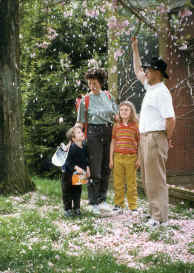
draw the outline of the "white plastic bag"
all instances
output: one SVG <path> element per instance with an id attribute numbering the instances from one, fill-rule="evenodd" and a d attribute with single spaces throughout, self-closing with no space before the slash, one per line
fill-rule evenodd
<path id="1" fill-rule="evenodd" d="M 64 165 L 68 155 L 69 147 L 66 149 L 66 145 L 65 147 L 64 143 L 61 143 L 59 147 L 58 147 L 56 151 L 52 157 L 51 161 L 54 166 L 61 167 Z"/>

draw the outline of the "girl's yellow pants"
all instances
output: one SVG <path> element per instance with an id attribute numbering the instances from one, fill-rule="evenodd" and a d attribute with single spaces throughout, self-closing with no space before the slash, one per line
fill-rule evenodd
<path id="1" fill-rule="evenodd" d="M 129 209 L 133 210 L 137 208 L 137 194 L 136 173 L 136 168 L 135 164 L 137 159 L 137 155 L 135 154 L 128 154 L 114 153 L 114 167 L 113 172 L 114 184 L 113 182 L 114 190 L 114 201 L 115 205 L 117 205 L 121 207 L 124 207 L 125 196 L 125 192 L 126 194 Z"/>

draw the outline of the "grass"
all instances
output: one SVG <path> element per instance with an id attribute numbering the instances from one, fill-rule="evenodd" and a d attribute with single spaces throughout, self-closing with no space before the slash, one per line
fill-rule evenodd
<path id="1" fill-rule="evenodd" d="M 14 212 L 14 207 L 11 201 L 7 200 L 6 198 L 1 196 L 0 199 L 0 215 L 3 214 L 10 214 Z"/>
<path id="2" fill-rule="evenodd" d="M 189 202 L 185 201 L 184 201 L 177 203 L 175 207 L 174 205 L 171 209 L 171 212 L 175 214 L 177 214 L 175 213 L 180 214 L 181 212 L 182 216 L 184 216 L 186 218 L 193 218 L 194 216 L 193 217 L 193 212 L 192 208 L 189 207 Z"/>
<path id="3" fill-rule="evenodd" d="M 59 272 L 64 273 L 68 272 L 77 273 L 177 273 L 192 273 L 194 264 L 184 260 L 184 258 L 175 259 L 168 253 L 155 249 L 150 253 L 146 254 L 146 244 L 152 244 L 156 249 L 158 243 L 168 247 L 174 246 L 177 242 L 176 232 L 184 233 L 183 225 L 185 220 L 192 216 L 192 211 L 184 203 L 184 206 L 174 206 L 170 207 L 171 219 L 176 222 L 172 222 L 168 230 L 164 229 L 151 230 L 144 225 L 143 218 L 143 214 L 148 211 L 146 200 L 142 194 L 139 200 L 139 206 L 142 207 L 142 216 L 133 218 L 129 215 L 121 215 L 117 217 L 98 217 L 88 212 L 84 207 L 87 197 L 86 186 L 83 190 L 82 201 L 83 216 L 66 219 L 63 216 L 63 212 L 61 200 L 61 188 L 60 181 L 36 178 L 33 179 L 37 187 L 37 191 L 20 196 L 16 196 L 0 197 L 0 272 L 13 273 L 52 273 Z M 194 255 L 192 236 L 185 245 L 187 249 L 187 255 Z M 112 203 L 112 195 L 110 193 L 108 201 Z M 175 219 L 178 219 L 184 222 L 177 223 Z M 140 242 L 145 245 L 143 247 Z"/>

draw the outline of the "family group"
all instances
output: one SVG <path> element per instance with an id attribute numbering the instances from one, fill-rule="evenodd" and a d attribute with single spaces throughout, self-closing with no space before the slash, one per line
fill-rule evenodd
<path id="1" fill-rule="evenodd" d="M 135 106 L 129 101 L 122 101 L 118 107 L 110 93 L 102 90 L 106 74 L 103 69 L 92 69 L 87 72 L 85 76 L 89 86 L 90 92 L 82 98 L 79 106 L 76 125 L 68 131 L 67 136 L 70 140 L 70 144 L 68 156 L 66 160 L 62 177 L 62 188 L 65 216 L 80 215 L 80 204 L 82 185 L 72 186 L 72 176 L 74 172 L 85 175 L 88 179 L 87 189 L 88 191 L 88 207 L 94 214 L 100 214 L 102 210 L 112 210 L 121 212 L 125 206 L 125 192 L 127 197 L 128 209 L 132 213 L 138 210 L 137 205 L 137 196 L 136 173 L 137 168 L 141 167 L 141 176 L 147 198 L 149 202 L 150 216 L 148 220 L 148 225 L 154 226 L 167 224 L 168 218 L 168 188 L 166 182 L 166 164 L 169 148 L 172 148 L 172 137 L 175 126 L 175 115 L 170 92 L 164 82 L 168 77 L 166 70 L 168 65 L 160 58 L 153 57 L 149 64 L 142 65 L 139 54 L 137 38 L 133 37 L 131 41 L 133 52 L 133 59 L 134 71 L 137 78 L 143 85 L 146 91 L 142 104 L 139 119 L 138 121 Z M 106 202 L 108 189 L 109 177 L 112 168 L 113 170 L 114 206 L 113 208 Z M 82 130 L 85 128 L 86 135 Z"/>

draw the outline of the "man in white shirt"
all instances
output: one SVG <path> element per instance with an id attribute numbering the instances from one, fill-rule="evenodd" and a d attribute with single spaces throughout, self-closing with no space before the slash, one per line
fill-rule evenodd
<path id="1" fill-rule="evenodd" d="M 139 125 L 140 135 L 140 157 L 142 180 L 149 203 L 151 217 L 147 224 L 151 226 L 156 226 L 160 224 L 166 225 L 168 218 L 168 187 L 166 183 L 166 163 L 168 156 L 168 149 L 172 147 L 172 137 L 175 126 L 175 115 L 171 95 L 163 80 L 168 77 L 166 71 L 167 65 L 161 58 L 152 58 L 151 63 L 142 67 L 140 56 L 139 57 L 138 42 L 134 36 L 132 39 L 133 59 L 134 71 L 137 78 L 144 86 L 146 93 L 141 108 Z"/>

